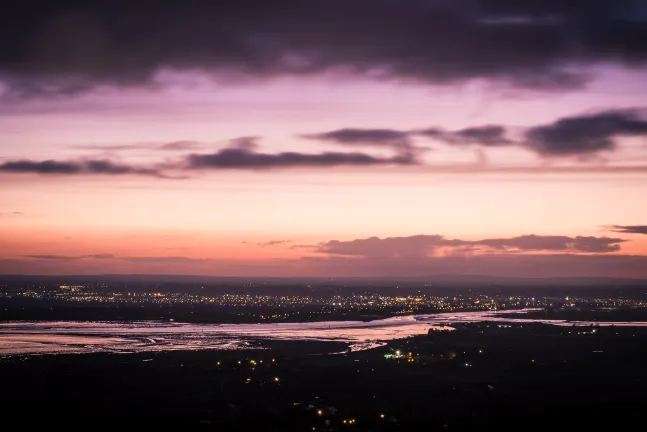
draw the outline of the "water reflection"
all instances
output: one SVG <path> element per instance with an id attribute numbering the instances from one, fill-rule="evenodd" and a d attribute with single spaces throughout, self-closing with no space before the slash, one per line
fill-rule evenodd
<path id="1" fill-rule="evenodd" d="M 524 318 L 523 314 L 537 309 L 528 309 L 519 311 L 473 312 L 451 313 L 397 317 L 367 322 L 345 321 L 329 322 L 253 324 L 235 324 L 217 325 L 151 321 L 133 322 L 18 322 L 0 323 L 0 355 L 60 353 L 129 352 L 211 349 L 233 350 L 259 346 L 255 341 L 266 339 L 283 340 L 310 340 L 347 342 L 352 350 L 369 349 L 383 345 L 385 341 L 428 333 L 429 329 L 440 330 L 452 330 L 446 325 L 476 322 L 539 323 L 563 326 L 581 325 L 620 326 L 647 326 L 646 322 L 570 322 L 562 320 L 547 320 Z M 500 316 L 513 314 L 521 317 Z"/>
<path id="2" fill-rule="evenodd" d="M 147 321 L 122 323 L 110 322 L 17 322 L 0 324 L 0 355 L 47 353 L 129 352 L 172 350 L 220 349 L 241 349 L 250 347 L 251 341 L 267 339 L 282 340 L 311 340 L 347 342 L 351 350 L 369 349 L 382 345 L 384 341 L 427 333 L 431 328 L 448 329 L 416 321 L 413 317 L 399 317 L 365 323 L 352 321 L 338 322 L 251 324 L 231 324 L 221 325 Z"/>
<path id="3" fill-rule="evenodd" d="M 497 311 L 465 312 L 449 313 L 425 315 L 417 315 L 413 317 L 417 321 L 426 323 L 435 324 L 447 323 L 456 324 L 461 323 L 484 322 L 526 323 L 537 323 L 561 326 L 598 326 L 605 327 L 609 326 L 626 327 L 643 327 L 647 326 L 647 322 L 641 322 L 635 321 L 629 322 L 613 321 L 615 322 L 593 321 L 573 321 L 549 319 L 520 318 L 505 317 L 501 315 L 523 315 L 531 312 L 544 311 L 536 308 L 534 309 L 510 310 Z"/>

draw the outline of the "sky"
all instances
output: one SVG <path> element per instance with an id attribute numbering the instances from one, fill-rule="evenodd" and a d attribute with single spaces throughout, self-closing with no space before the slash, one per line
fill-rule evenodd
<path id="1" fill-rule="evenodd" d="M 639 0 L 526 0 L 343 0 L 314 1 L 274 0 L 131 2 L 65 1 L 24 1 L 0 16 L 0 274 L 186 274 L 252 277 L 292 276 L 347 277 L 478 275 L 521 277 L 647 277 L 647 6 Z"/>

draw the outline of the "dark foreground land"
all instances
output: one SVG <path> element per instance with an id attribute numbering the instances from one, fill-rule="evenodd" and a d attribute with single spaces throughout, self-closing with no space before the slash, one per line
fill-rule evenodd
<path id="1" fill-rule="evenodd" d="M 15 357 L 0 359 L 0 430 L 28 429 L 37 425 L 93 428 L 130 427 L 218 430 L 284 431 L 335 430 L 618 430 L 643 424 L 647 399 L 647 330 L 636 328 L 584 328 L 529 325 L 508 327 L 495 324 L 472 324 L 451 332 L 435 332 L 425 336 L 391 342 L 388 347 L 347 354 L 325 354 L 343 351 L 345 344 L 320 342 L 264 342 L 271 349 L 250 351 L 217 351 Z M 399 357 L 385 358 L 399 351 Z"/>

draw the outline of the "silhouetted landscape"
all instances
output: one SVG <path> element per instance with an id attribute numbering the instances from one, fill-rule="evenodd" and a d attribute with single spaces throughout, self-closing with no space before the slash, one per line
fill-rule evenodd
<path id="1" fill-rule="evenodd" d="M 597 429 L 623 427 L 640 421 L 646 397 L 644 363 L 647 359 L 647 292 L 635 281 L 561 287 L 552 281 L 541 287 L 503 285 L 474 288 L 450 286 L 431 287 L 411 282 L 411 287 L 382 283 L 339 285 L 326 280 L 252 282 L 243 280 L 184 282 L 179 278 L 153 280 L 98 278 L 51 277 L 3 277 L 0 298 L 4 323 L 0 323 L 0 375 L 5 424 L 82 426 L 101 418 L 101 424 L 112 427 L 175 427 L 208 430 L 519 430 L 543 430 L 556 427 Z M 24 418 L 24 407 L 39 411 L 38 417 Z"/>

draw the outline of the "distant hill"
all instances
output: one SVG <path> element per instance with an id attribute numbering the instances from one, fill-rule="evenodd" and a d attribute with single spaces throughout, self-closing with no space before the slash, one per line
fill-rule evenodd
<path id="1" fill-rule="evenodd" d="M 250 278 L 183 275 L 111 274 L 103 275 L 0 275 L 0 284 L 15 283 L 77 283 L 144 284 L 158 284 L 223 285 L 242 286 L 247 284 L 260 285 L 305 285 L 328 286 L 372 286 L 433 287 L 486 287 L 490 286 L 513 287 L 579 287 L 589 287 L 598 286 L 602 287 L 647 286 L 647 280 L 639 279 L 607 278 L 521 278 L 480 275 L 432 275 L 425 277 L 413 277 L 347 278 L 296 278 L 256 277 Z"/>

